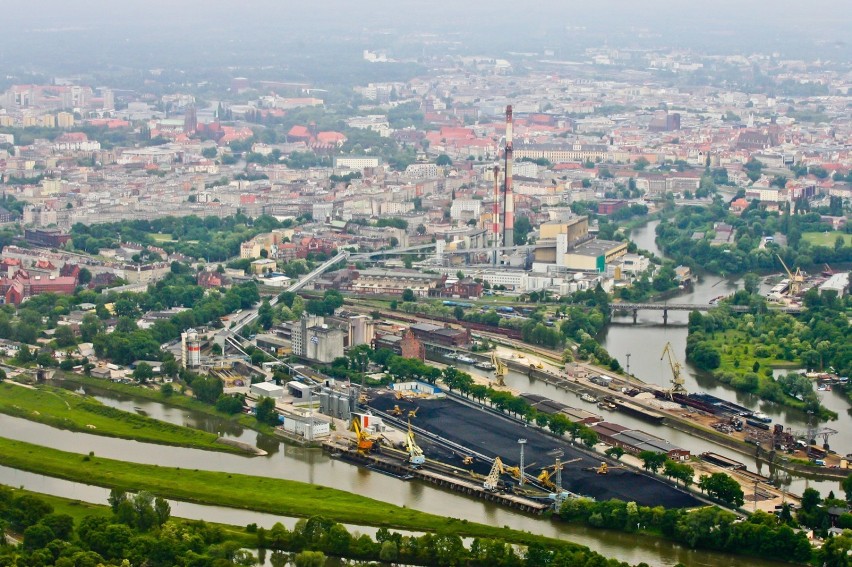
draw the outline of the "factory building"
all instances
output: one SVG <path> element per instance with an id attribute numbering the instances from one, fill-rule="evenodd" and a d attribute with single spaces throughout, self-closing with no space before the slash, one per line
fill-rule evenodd
<path id="1" fill-rule="evenodd" d="M 306 314 L 293 325 L 292 336 L 292 347 L 294 355 L 322 363 L 331 363 L 335 358 L 343 356 L 344 332 L 340 329 L 332 327 L 325 323 L 323 317 Z"/>
<path id="2" fill-rule="evenodd" d="M 597 433 L 601 441 L 609 445 L 619 447 L 632 454 L 636 454 L 647 450 L 665 454 L 671 459 L 677 461 L 684 461 L 689 459 L 691 451 L 676 446 L 665 440 L 639 430 L 630 429 L 612 422 L 600 422 L 590 427 Z"/>
<path id="3" fill-rule="evenodd" d="M 250 385 L 250 393 L 258 398 L 267 397 L 275 399 L 278 399 L 282 397 L 284 393 L 284 388 L 272 382 L 261 382 Z"/>

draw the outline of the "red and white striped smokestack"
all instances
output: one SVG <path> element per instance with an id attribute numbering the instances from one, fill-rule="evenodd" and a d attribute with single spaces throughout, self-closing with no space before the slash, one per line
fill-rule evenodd
<path id="1" fill-rule="evenodd" d="M 505 173 L 504 212 L 504 231 L 503 246 L 514 246 L 514 202 L 512 188 L 513 143 L 512 138 L 513 121 L 512 106 L 508 105 L 506 109 Z"/>
<path id="2" fill-rule="evenodd" d="M 496 164 L 493 169 L 494 181 L 494 200 L 492 212 L 492 245 L 494 249 L 493 254 L 492 263 L 496 266 L 497 260 L 499 243 L 501 234 L 500 229 L 500 168 Z"/>

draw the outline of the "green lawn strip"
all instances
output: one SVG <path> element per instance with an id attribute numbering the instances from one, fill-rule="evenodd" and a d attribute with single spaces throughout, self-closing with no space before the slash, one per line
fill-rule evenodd
<path id="1" fill-rule="evenodd" d="M 182 501 L 257 511 L 285 516 L 308 517 L 320 515 L 338 522 L 429 532 L 452 532 L 464 537 L 496 538 L 519 544 L 538 543 L 544 545 L 572 546 L 576 549 L 586 549 L 576 544 L 503 527 L 494 527 L 417 511 L 331 488 L 288 480 L 218 472 L 193 470 L 131 463 L 70 453 L 23 442 L 0 438 L 0 465 L 88 484 L 131 491 L 145 490 L 162 497 Z"/>
<path id="2" fill-rule="evenodd" d="M 107 406 L 92 398 L 79 395 L 64 389 L 47 386 L 38 386 L 34 389 L 3 383 L 0 387 L 0 413 L 22 418 L 58 428 L 104 436 L 131 439 L 146 442 L 236 453 L 242 453 L 241 449 L 217 443 L 215 434 L 173 424 Z"/>
<path id="3" fill-rule="evenodd" d="M 802 239 L 812 245 L 833 248 L 838 236 L 841 236 L 844 240 L 846 246 L 852 246 L 852 234 L 850 234 L 838 231 L 834 231 L 830 232 L 808 232 L 802 233 Z"/>
<path id="4" fill-rule="evenodd" d="M 40 493 L 13 487 L 9 487 L 12 491 L 14 497 L 30 495 L 50 504 L 56 514 L 66 514 L 73 518 L 77 527 L 81 520 L 87 516 L 112 517 L 112 512 L 110 506 L 102 505 Z M 244 527 L 235 526 L 210 522 L 205 522 L 209 525 L 219 527 L 229 539 L 238 541 L 247 547 L 254 547 L 256 543 L 256 536 L 246 533 Z M 196 521 L 173 517 L 172 520 L 178 522 L 191 522 Z"/>
<path id="5" fill-rule="evenodd" d="M 196 399 L 176 392 L 167 396 L 162 394 L 159 389 L 131 384 L 127 384 L 73 374 L 61 374 L 61 379 L 65 381 L 93 387 L 101 390 L 119 393 L 132 397 L 158 402 L 168 406 L 177 407 L 235 421 L 244 427 L 268 434 L 273 434 L 273 427 L 258 423 L 254 416 L 243 414 L 232 415 L 217 411 L 214 406 L 207 404 Z"/>

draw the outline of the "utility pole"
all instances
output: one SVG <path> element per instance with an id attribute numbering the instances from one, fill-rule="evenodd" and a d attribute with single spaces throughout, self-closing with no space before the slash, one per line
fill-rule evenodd
<path id="1" fill-rule="evenodd" d="M 519 472 L 519 483 L 522 487 L 525 483 L 525 468 L 524 449 L 527 439 L 522 438 L 517 440 L 520 446 Z"/>
<path id="2" fill-rule="evenodd" d="M 626 353 L 626 357 L 627 361 L 626 366 L 627 375 L 628 379 L 629 379 L 631 375 L 630 372 L 630 361 L 631 353 Z"/>

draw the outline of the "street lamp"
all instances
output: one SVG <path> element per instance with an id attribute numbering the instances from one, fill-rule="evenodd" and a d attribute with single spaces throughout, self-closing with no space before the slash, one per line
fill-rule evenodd
<path id="1" fill-rule="evenodd" d="M 628 379 L 629 379 L 631 375 L 630 372 L 630 361 L 631 353 L 627 353 L 626 356 L 627 361 L 626 368 Z"/>

